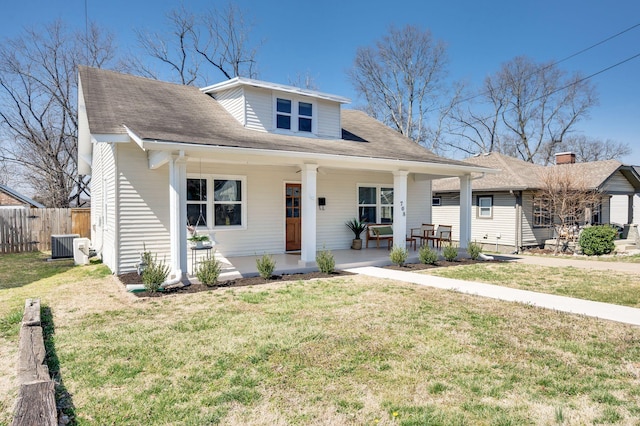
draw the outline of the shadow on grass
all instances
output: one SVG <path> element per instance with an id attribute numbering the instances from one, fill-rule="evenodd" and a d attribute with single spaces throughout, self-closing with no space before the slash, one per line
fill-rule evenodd
<path id="1" fill-rule="evenodd" d="M 48 261 L 49 255 L 41 252 L 25 252 L 27 253 L 4 254 L 0 255 L 0 290 L 21 287 L 42 279 L 48 278 L 64 272 L 74 267 L 73 259 L 66 259 L 62 260 Z"/>
<path id="2" fill-rule="evenodd" d="M 55 396 L 59 422 L 65 416 L 66 421 L 62 421 L 58 424 L 73 425 L 77 425 L 74 404 L 73 406 L 72 396 L 67 390 L 62 379 L 59 362 L 55 347 L 55 329 L 51 309 L 47 306 L 42 306 L 41 311 L 41 320 L 43 331 L 43 335 L 46 352 L 46 363 L 49 369 L 49 373 L 51 377 L 55 382 Z"/>

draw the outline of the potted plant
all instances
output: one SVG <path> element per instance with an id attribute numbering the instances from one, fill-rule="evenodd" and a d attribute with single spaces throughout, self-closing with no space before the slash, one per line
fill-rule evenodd
<path id="1" fill-rule="evenodd" d="M 199 234 L 195 233 L 190 237 L 187 239 L 197 248 L 201 248 L 205 245 L 203 243 L 210 240 L 209 236 L 205 234 Z"/>
<path id="2" fill-rule="evenodd" d="M 354 218 L 346 223 L 346 226 L 353 232 L 355 237 L 352 242 L 351 249 L 360 250 L 362 246 L 362 241 L 360 237 L 361 233 L 366 229 L 366 223 L 362 222 L 355 218 Z"/>

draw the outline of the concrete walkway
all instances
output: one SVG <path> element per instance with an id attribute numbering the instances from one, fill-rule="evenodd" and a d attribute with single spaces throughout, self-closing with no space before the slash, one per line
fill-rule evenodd
<path id="1" fill-rule="evenodd" d="M 448 290 L 452 290 L 467 294 L 514 302 L 518 302 L 549 309 L 593 317 L 640 326 L 640 309 L 555 295 L 546 294 L 475 282 L 458 280 L 423 274 L 372 267 L 359 267 L 346 270 L 355 273 L 380 278 L 385 278 Z M 574 260 L 579 263 L 583 262 L 593 263 L 593 262 Z M 614 265 L 619 266 L 621 262 Z"/>
<path id="2" fill-rule="evenodd" d="M 497 259 L 527 264 L 554 267 L 573 267 L 582 269 L 603 270 L 610 270 L 619 272 L 640 274 L 640 263 L 635 263 L 591 260 L 581 259 L 576 259 L 548 256 L 541 256 L 521 255 L 495 255 Z"/>

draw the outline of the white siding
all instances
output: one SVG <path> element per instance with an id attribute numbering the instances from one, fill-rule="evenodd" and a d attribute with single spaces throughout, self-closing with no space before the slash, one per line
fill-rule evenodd
<path id="1" fill-rule="evenodd" d="M 516 217 L 515 196 L 508 193 L 488 193 L 474 192 L 472 201 L 471 240 L 480 244 L 495 245 L 515 247 L 515 237 Z M 442 224 L 447 225 L 452 225 L 452 239 L 458 241 L 460 237 L 460 221 L 459 194 L 455 193 L 434 195 L 441 196 L 441 206 L 433 206 L 433 223 L 437 226 Z M 477 196 L 493 196 L 492 213 L 492 218 L 478 218 Z"/>
<path id="2" fill-rule="evenodd" d="M 91 237 L 92 245 L 102 259 L 103 263 L 109 267 L 112 271 L 116 272 L 116 250 L 115 243 L 116 221 L 116 198 L 115 177 L 116 171 L 115 160 L 116 144 L 96 143 L 94 147 L 92 168 L 91 199 L 92 206 L 91 213 Z"/>
<path id="3" fill-rule="evenodd" d="M 157 254 L 159 260 L 170 262 L 169 218 L 169 186 L 168 165 L 155 170 L 148 169 L 146 153 L 134 144 L 120 144 L 117 151 L 118 165 L 118 193 L 119 259 L 116 272 L 120 273 L 134 270 L 140 254 L 144 248 Z"/>
<path id="4" fill-rule="evenodd" d="M 635 192 L 635 188 L 633 186 L 623 174 L 619 171 L 611 176 L 605 183 L 602 189 L 603 192 L 622 192 L 631 193 Z"/>
<path id="5" fill-rule="evenodd" d="M 246 125 L 245 108 L 245 101 L 242 88 L 235 88 L 216 94 L 215 99 L 239 122 L 243 125 Z"/>
<path id="6" fill-rule="evenodd" d="M 318 136 L 336 138 L 341 138 L 340 104 L 319 100 L 317 103 L 318 115 L 318 123 L 317 130 Z"/>
<path id="7" fill-rule="evenodd" d="M 629 197 L 626 195 L 613 195 L 610 200 L 610 221 L 614 223 L 623 224 L 627 224 L 628 220 L 628 207 Z M 636 224 L 640 222 L 640 196 L 636 194 L 632 197 L 633 209 L 633 220 L 632 222 Z"/>
<path id="8" fill-rule="evenodd" d="M 246 109 L 246 127 L 251 129 L 263 131 L 269 131 L 274 129 L 273 116 L 273 97 L 270 91 L 254 88 L 250 90 L 246 89 L 245 91 Z"/>

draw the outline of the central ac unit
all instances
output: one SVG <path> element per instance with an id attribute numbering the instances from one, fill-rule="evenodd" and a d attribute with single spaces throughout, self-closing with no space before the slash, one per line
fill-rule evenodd
<path id="1" fill-rule="evenodd" d="M 75 238 L 79 238 L 79 234 L 67 234 L 65 235 L 51 235 L 51 248 L 52 254 L 51 259 L 74 258 L 73 247 L 73 241 Z"/>

